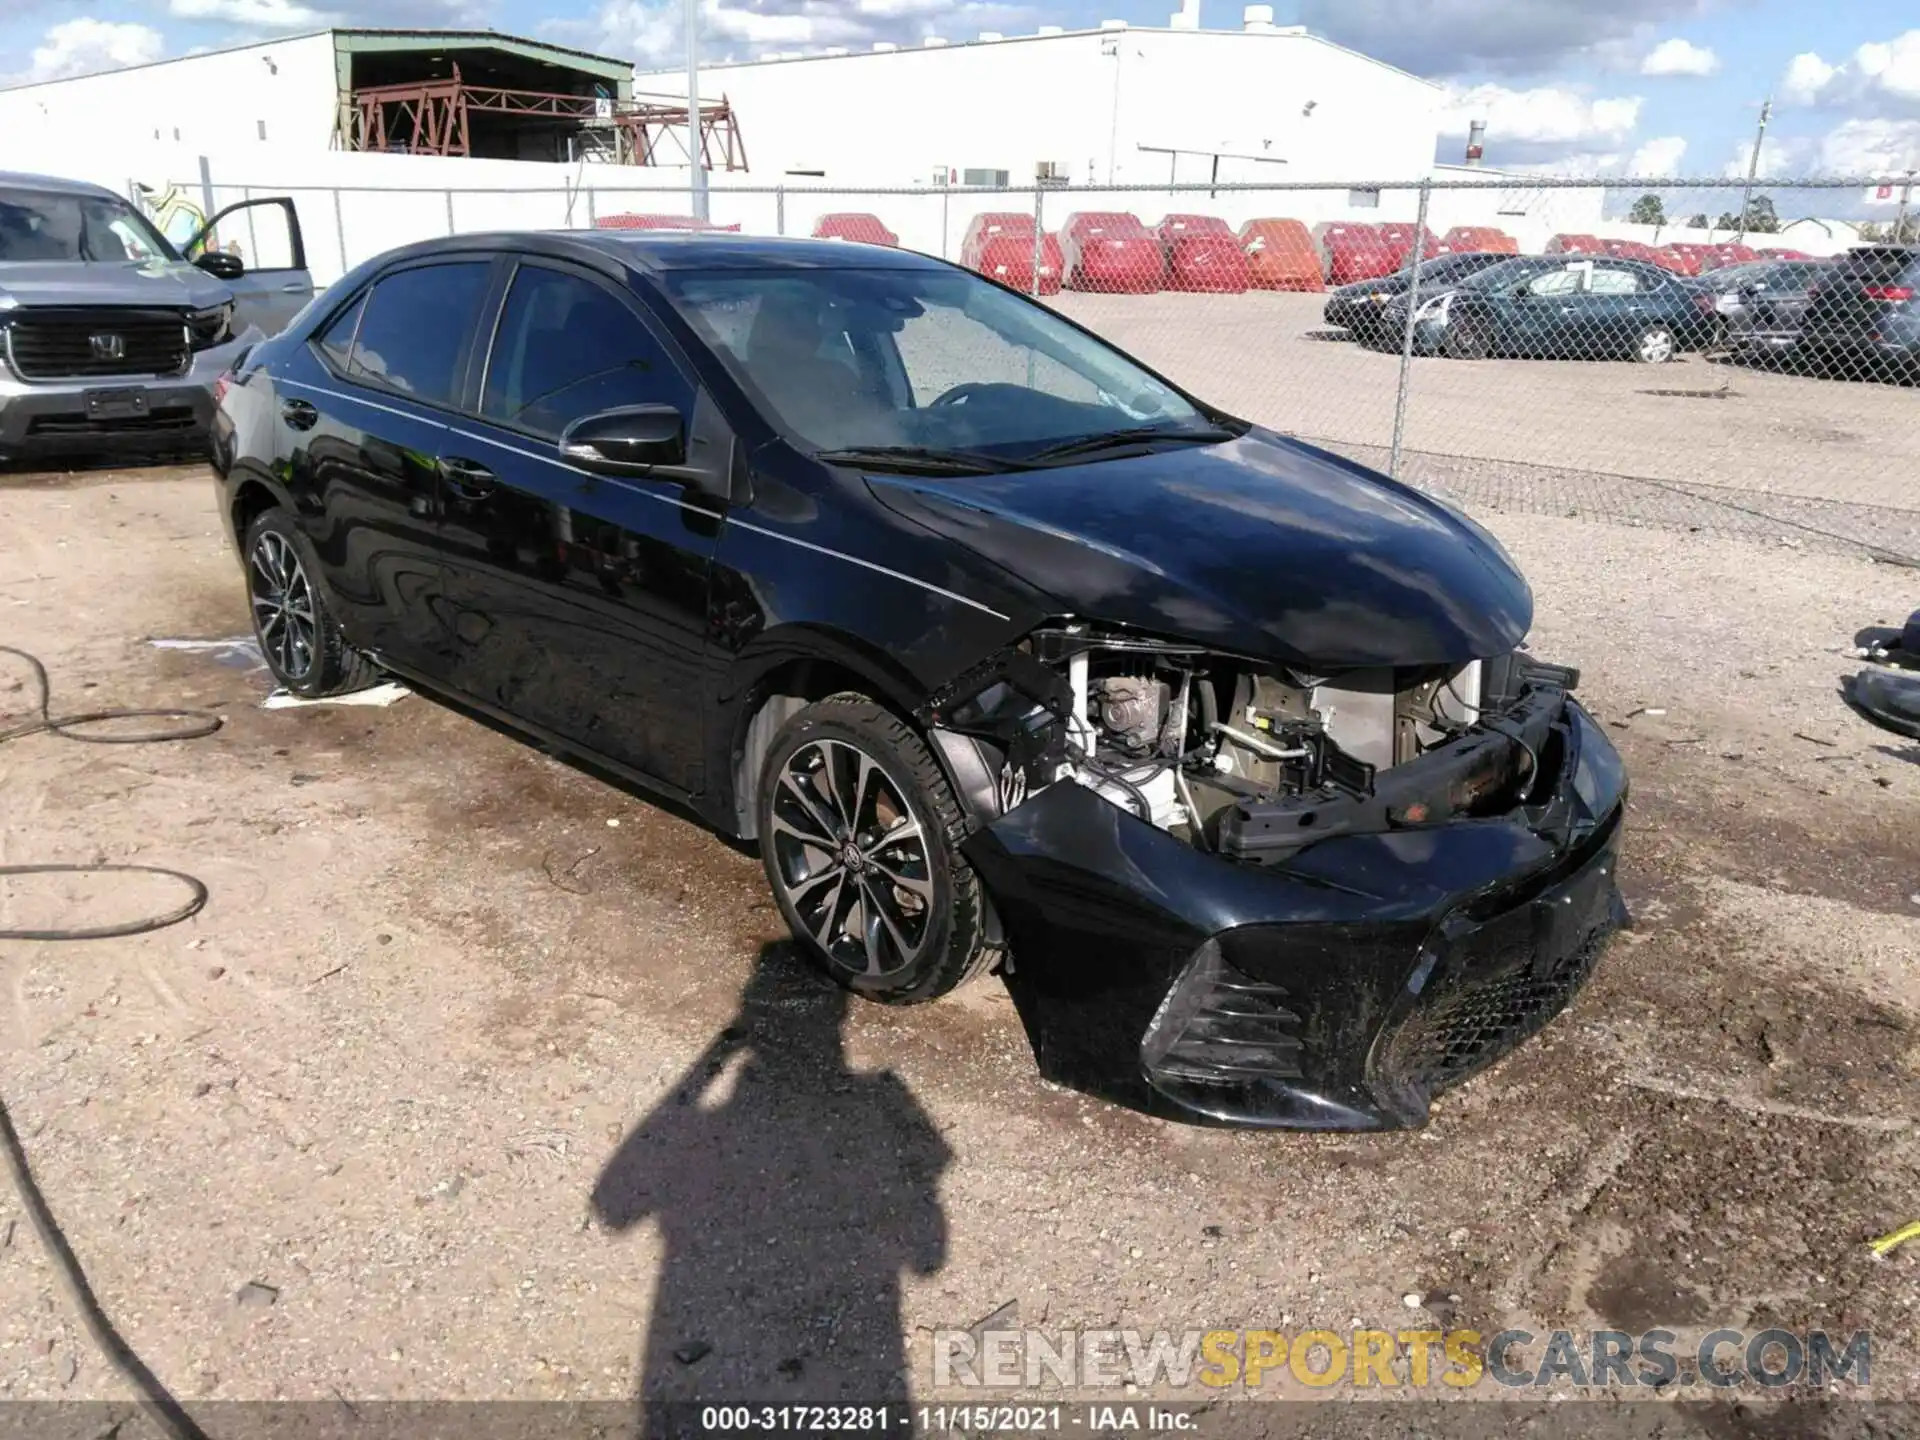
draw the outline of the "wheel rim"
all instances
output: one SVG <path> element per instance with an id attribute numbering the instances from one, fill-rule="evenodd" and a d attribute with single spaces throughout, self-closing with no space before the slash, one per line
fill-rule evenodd
<path id="1" fill-rule="evenodd" d="M 900 788 L 875 759 L 848 742 L 824 739 L 803 744 L 783 765 L 771 808 L 772 849 L 777 875 L 791 914 L 831 960 L 860 979 L 879 979 L 908 968 L 924 951 L 933 920 L 933 888 L 927 830 Z"/>
<path id="2" fill-rule="evenodd" d="M 255 628 L 263 649 L 285 678 L 303 681 L 311 672 L 315 663 L 316 618 L 313 591 L 299 558 L 290 541 L 273 531 L 262 532 L 250 556 L 250 586 Z"/>
<path id="3" fill-rule="evenodd" d="M 1654 330 L 1646 333 L 1641 339 L 1639 349 L 1640 358 L 1647 363 L 1662 363 L 1669 359 L 1673 353 L 1674 341 L 1671 334 L 1663 330 Z"/>

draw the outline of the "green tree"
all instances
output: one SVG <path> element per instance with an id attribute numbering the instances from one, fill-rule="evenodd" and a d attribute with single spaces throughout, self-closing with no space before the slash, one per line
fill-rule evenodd
<path id="1" fill-rule="evenodd" d="M 1645 193 L 1632 204 L 1627 216 L 1628 222 L 1657 227 L 1665 224 L 1664 206 L 1661 197 L 1652 193 Z"/>
<path id="2" fill-rule="evenodd" d="M 1780 227 L 1774 203 L 1769 195 L 1754 196 L 1747 207 L 1746 229 L 1749 233 L 1774 234 L 1779 232 Z"/>
<path id="3" fill-rule="evenodd" d="M 1698 229 L 1707 229 L 1710 225 L 1706 213 L 1696 213 L 1688 218 L 1685 223 L 1687 228 Z"/>

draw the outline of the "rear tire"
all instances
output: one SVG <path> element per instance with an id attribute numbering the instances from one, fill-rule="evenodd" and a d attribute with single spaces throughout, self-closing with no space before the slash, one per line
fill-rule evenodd
<path id="1" fill-rule="evenodd" d="M 1474 319 L 1464 319 L 1447 325 L 1440 347 L 1448 358 L 1467 360 L 1481 360 L 1491 355 L 1491 337 L 1483 323 Z"/>
<path id="2" fill-rule="evenodd" d="M 288 511 L 275 507 L 262 512 L 248 525 L 242 544 L 253 629 L 266 663 L 282 687 L 305 698 L 320 698 L 368 688 L 379 678 L 375 665 L 348 644 L 315 579 L 320 570 L 311 545 Z"/>
<path id="3" fill-rule="evenodd" d="M 965 833 L 963 812 L 937 762 L 919 737 L 890 712 L 861 694 L 842 693 L 808 706 L 788 720 L 774 736 L 761 771 L 756 814 L 762 861 L 777 903 L 800 947 L 837 982 L 870 999 L 895 1005 L 937 999 L 990 968 L 1005 948 L 989 936 L 988 904 L 981 882 L 958 848 Z"/>
<path id="4" fill-rule="evenodd" d="M 1640 331 L 1633 342 L 1632 357 L 1637 363 L 1652 364 L 1670 363 L 1679 353 L 1678 341 L 1673 331 L 1665 325 L 1651 325 Z"/>

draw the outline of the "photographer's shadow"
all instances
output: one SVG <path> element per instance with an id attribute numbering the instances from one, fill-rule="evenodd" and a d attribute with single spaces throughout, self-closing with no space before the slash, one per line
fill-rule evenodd
<path id="1" fill-rule="evenodd" d="M 647 1430 L 676 1430 L 686 1402 L 872 1404 L 907 1401 L 909 1379 L 899 1294 L 903 1270 L 929 1275 L 945 1261 L 946 1229 L 937 1183 L 952 1154 L 904 1084 L 891 1071 L 855 1073 L 846 1064 L 840 1033 L 850 999 L 781 943 L 763 948 L 734 1018 L 647 1117 L 624 1139 L 598 1178 L 591 1201 L 597 1218 L 616 1233 L 651 1218 L 660 1225 L 664 1254 L 642 1356 L 640 1395 Z"/>

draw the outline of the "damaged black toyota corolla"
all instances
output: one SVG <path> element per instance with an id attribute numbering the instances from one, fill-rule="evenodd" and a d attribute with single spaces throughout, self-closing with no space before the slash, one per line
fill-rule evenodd
<path id="1" fill-rule="evenodd" d="M 1626 784 L 1614 749 L 1570 696 L 1576 676 L 1525 653 L 1532 595 L 1497 540 L 1449 507 L 1348 461 L 1217 412 L 1046 308 L 970 273 L 895 249 L 725 236 L 473 236 L 409 247 L 355 270 L 227 381 L 213 451 L 263 650 L 285 685 L 311 695 L 353 687 L 383 665 L 688 805 L 725 833 L 757 841 L 779 906 L 799 940 L 839 981 L 879 1001 L 926 1001 L 1002 963 L 1045 1073 L 1189 1118 L 1323 1129 L 1419 1125 L 1432 1095 L 1499 1057 L 1568 1003 L 1623 914 L 1612 874 Z"/>

